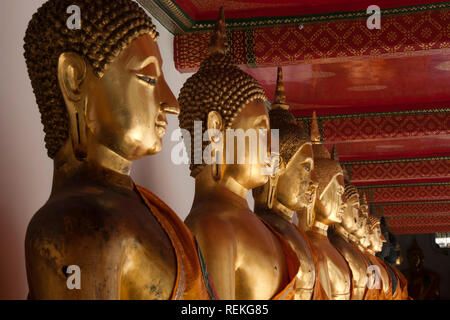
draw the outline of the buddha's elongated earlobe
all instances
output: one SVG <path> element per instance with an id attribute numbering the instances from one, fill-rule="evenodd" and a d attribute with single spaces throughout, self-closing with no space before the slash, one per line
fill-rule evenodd
<path id="1" fill-rule="evenodd" d="M 276 195 L 276 190 L 278 182 L 279 175 L 276 174 L 275 176 L 270 176 L 269 179 L 268 191 L 267 198 L 267 203 L 266 201 L 267 207 L 268 209 L 272 209 L 274 200 Z"/>
<path id="2" fill-rule="evenodd" d="M 218 181 L 222 180 L 224 168 L 223 162 L 224 154 L 224 150 L 223 131 L 222 133 L 223 125 L 223 121 L 221 115 L 216 111 L 211 111 L 208 115 L 207 125 L 208 133 L 210 134 L 209 138 L 211 142 L 212 151 L 211 158 L 211 172 L 213 180 Z"/>
<path id="3" fill-rule="evenodd" d="M 271 167 L 273 168 L 273 172 L 269 177 L 268 186 L 268 190 L 266 202 L 266 205 L 268 209 L 272 209 L 274 201 L 276 197 L 276 193 L 279 177 L 284 169 L 284 164 L 281 157 L 277 154 L 273 155 L 272 156 L 272 160 Z"/>
<path id="4" fill-rule="evenodd" d="M 70 129 L 72 134 L 70 135 L 75 156 L 79 161 L 84 161 L 87 156 L 87 128 L 85 120 L 86 109 L 87 105 L 87 98 L 77 104 L 76 110 L 74 115 L 70 116 L 70 121 L 73 122 Z"/>
<path id="5" fill-rule="evenodd" d="M 223 176 L 224 167 L 223 164 L 223 150 L 218 150 L 217 146 L 216 148 L 213 149 L 212 154 L 212 159 L 211 172 L 213 180 L 217 182 L 221 180 Z"/>
<path id="6" fill-rule="evenodd" d="M 311 208 L 307 208 L 306 213 L 306 224 L 307 228 L 312 228 L 313 225 L 315 220 L 315 216 L 314 205 L 315 201 L 311 201 Z M 310 193 L 312 195 L 310 196 L 315 198 L 317 195 L 317 184 L 316 184 L 313 182 L 311 182 L 310 185 L 310 190 L 308 190 Z"/>
<path id="7" fill-rule="evenodd" d="M 69 120 L 69 131 L 75 156 L 79 160 L 81 161 L 85 159 L 87 155 L 87 140 L 86 111 L 88 100 L 83 88 L 84 86 L 87 75 L 87 66 L 83 58 L 77 54 L 69 52 L 61 54 L 58 63 L 58 78 L 60 89 L 64 98 Z"/>

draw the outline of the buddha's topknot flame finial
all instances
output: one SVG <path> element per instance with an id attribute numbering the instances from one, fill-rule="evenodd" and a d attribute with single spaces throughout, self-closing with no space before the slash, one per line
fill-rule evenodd
<path id="1" fill-rule="evenodd" d="M 317 144 L 321 142 L 321 135 L 320 135 L 318 123 L 317 118 L 316 111 L 313 111 L 311 126 L 311 141 L 313 144 Z"/>
<path id="2" fill-rule="evenodd" d="M 221 7 L 219 12 L 219 16 L 216 22 L 214 31 L 211 37 L 211 42 L 210 40 L 209 48 L 210 54 L 219 53 L 225 54 L 226 52 L 227 43 L 226 26 L 225 18 L 224 9 L 225 8 Z"/>
<path id="3" fill-rule="evenodd" d="M 361 207 L 362 205 L 367 206 L 368 206 L 367 197 L 365 192 L 363 191 L 361 191 L 360 200 Z"/>
<path id="4" fill-rule="evenodd" d="M 344 180 L 346 184 L 349 183 L 350 183 L 351 179 L 350 175 L 348 171 L 347 166 L 342 166 L 343 172 Z"/>
<path id="5" fill-rule="evenodd" d="M 284 84 L 283 79 L 283 72 L 281 67 L 278 67 L 277 74 L 277 79 L 275 95 L 274 99 L 274 103 L 273 103 L 271 108 L 272 110 L 279 109 L 289 110 L 289 105 L 286 104 L 286 100 Z"/>

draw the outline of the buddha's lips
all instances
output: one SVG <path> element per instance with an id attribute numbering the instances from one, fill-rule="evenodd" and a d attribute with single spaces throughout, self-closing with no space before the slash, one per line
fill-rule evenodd
<path id="1" fill-rule="evenodd" d="M 161 139 L 165 134 L 166 132 L 166 130 L 168 123 L 166 120 L 156 120 L 155 122 L 155 126 L 157 133 Z"/>
<path id="2" fill-rule="evenodd" d="M 160 123 L 156 123 L 155 127 L 156 129 L 156 131 L 159 137 L 161 138 L 165 135 L 166 131 L 166 129 L 167 123 L 164 124 Z"/>
<path id="3" fill-rule="evenodd" d="M 158 127 L 162 127 L 167 128 L 165 127 L 169 124 L 168 123 L 166 120 L 156 120 L 155 122 L 155 126 Z"/>

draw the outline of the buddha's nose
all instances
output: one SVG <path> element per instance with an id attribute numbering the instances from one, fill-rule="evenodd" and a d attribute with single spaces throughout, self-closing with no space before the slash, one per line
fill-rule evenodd
<path id="1" fill-rule="evenodd" d="M 164 79 L 163 79 L 160 90 L 161 108 L 164 113 L 178 115 L 180 112 L 180 107 L 178 102 L 171 90 Z"/>

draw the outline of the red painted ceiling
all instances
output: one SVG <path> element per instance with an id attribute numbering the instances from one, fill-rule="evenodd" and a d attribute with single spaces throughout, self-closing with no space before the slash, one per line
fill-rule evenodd
<path id="1" fill-rule="evenodd" d="M 450 100 L 450 54 L 438 54 L 408 57 L 379 59 L 370 59 L 366 58 L 338 63 L 314 64 L 301 64 L 283 67 L 283 73 L 286 95 L 294 115 L 311 115 L 311 110 L 318 110 L 318 115 L 325 114 L 357 113 L 419 109 L 425 109 L 441 107 L 447 107 Z M 268 96 L 273 98 L 276 80 L 276 68 L 268 67 L 266 68 L 244 68 L 246 72 L 254 76 L 263 86 Z"/>
<path id="2" fill-rule="evenodd" d="M 394 139 L 382 139 L 371 141 L 362 141 L 340 142 L 336 143 L 339 156 L 341 161 L 357 161 L 368 160 L 393 159 L 423 157 L 450 156 L 450 135 L 437 135 L 417 138 L 417 137 Z M 334 143 L 327 143 L 330 151 Z"/>
<path id="3" fill-rule="evenodd" d="M 381 9 L 433 3 L 446 2 L 442 0 L 394 0 L 378 0 L 374 2 L 373 0 L 311 0 L 307 1 L 295 0 L 198 0 L 175 0 L 174 2 L 184 11 L 196 21 L 209 20 L 215 20 L 220 6 L 224 7 L 228 19 L 241 19 L 259 17 L 264 17 L 321 14 L 327 13 L 357 11 L 366 10 L 368 6 L 377 4 Z"/>
<path id="4" fill-rule="evenodd" d="M 417 26 L 413 52 L 404 51 L 398 55 L 354 56 L 341 59 L 321 59 L 308 61 L 302 57 L 289 63 L 289 59 L 283 61 L 283 72 L 286 97 L 293 113 L 305 124 L 305 117 L 310 117 L 313 110 L 317 111 L 325 142 L 329 148 L 336 144 L 341 162 L 355 175 L 355 184 L 362 187 L 379 214 L 383 214 L 383 206 L 390 218 L 392 231 L 396 233 L 417 233 L 450 232 L 450 181 L 449 160 L 450 148 L 450 53 L 436 48 L 449 48 L 448 31 L 441 39 L 441 44 L 430 51 L 430 43 L 421 33 L 425 27 Z M 215 20 L 220 6 L 224 6 L 227 19 L 249 19 L 261 17 L 298 16 L 365 10 L 369 5 L 376 4 L 383 9 L 447 1 L 401 0 L 380 0 L 375 3 L 371 0 L 313 0 L 309 1 L 237 0 L 174 0 L 176 4 L 196 22 Z M 276 57 L 271 62 L 271 67 L 252 68 L 240 62 L 244 70 L 253 76 L 262 84 L 269 98 L 273 98 L 276 79 Z M 444 24 L 438 25 L 432 19 L 420 18 L 428 25 L 442 31 L 448 20 L 448 11 L 443 12 L 438 18 Z M 254 43 L 254 49 L 262 51 L 269 50 L 271 41 Z M 374 53 L 378 47 L 383 49 L 384 44 L 372 38 Z M 445 111 L 432 114 L 423 113 L 419 110 L 441 109 Z M 205 53 L 198 51 L 186 57 L 197 59 Z M 317 56 L 331 57 L 324 48 Z M 400 33 L 393 29 L 393 33 L 403 35 L 408 34 L 408 27 Z M 338 118 L 343 114 L 352 115 L 350 119 Z M 197 38 L 196 46 L 206 46 Z M 187 49 L 182 52 L 194 52 L 195 48 Z M 389 31 L 385 31 L 382 36 L 389 36 Z M 397 23 L 392 19 L 391 27 Z M 321 48 L 315 43 L 315 50 Z M 319 41 L 322 35 L 317 32 Z M 372 115 L 382 112 L 380 116 Z"/>

